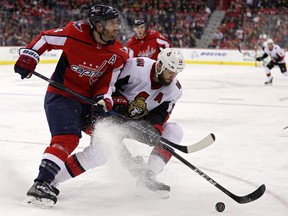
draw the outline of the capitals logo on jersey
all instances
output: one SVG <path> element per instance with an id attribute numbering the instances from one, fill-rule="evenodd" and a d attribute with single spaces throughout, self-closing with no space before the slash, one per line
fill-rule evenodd
<path id="1" fill-rule="evenodd" d="M 152 55 L 156 53 L 156 49 L 155 48 L 148 45 L 146 49 L 147 50 L 142 50 L 138 53 L 138 57 L 146 57 L 151 58 Z"/>

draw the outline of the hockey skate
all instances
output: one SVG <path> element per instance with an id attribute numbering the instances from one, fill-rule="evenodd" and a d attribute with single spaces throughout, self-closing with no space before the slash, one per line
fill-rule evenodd
<path id="1" fill-rule="evenodd" d="M 35 181 L 31 188 L 28 191 L 26 195 L 27 195 L 27 198 L 21 203 L 24 204 L 33 205 L 41 207 L 51 207 L 56 204 L 57 200 L 57 197 L 55 197 L 59 194 L 59 190 L 54 187 L 54 188 L 49 184 L 46 182 Z"/>
<path id="2" fill-rule="evenodd" d="M 272 85 L 273 79 L 272 75 L 271 77 L 267 77 L 267 79 L 264 84 L 267 85 Z"/>
<path id="3" fill-rule="evenodd" d="M 124 167 L 128 169 L 129 172 L 132 176 L 137 177 L 140 175 L 145 164 L 144 165 L 144 160 L 142 156 L 137 156 L 133 157 L 133 156 L 128 157 L 126 156 L 127 157 L 122 157 L 122 158 L 121 162 Z"/>
<path id="4" fill-rule="evenodd" d="M 157 181 L 156 176 L 153 171 L 149 170 L 143 170 L 136 184 L 136 195 L 141 196 L 147 196 L 152 194 L 154 196 L 156 195 L 157 197 L 164 198 L 169 198 L 170 186 L 167 185 L 161 182 Z"/>
<path id="5" fill-rule="evenodd" d="M 58 196 L 60 193 L 59 189 L 58 191 L 59 184 L 60 183 L 55 180 L 57 179 L 54 179 L 50 184 L 51 187 L 56 196 Z"/>
<path id="6" fill-rule="evenodd" d="M 139 176 L 145 164 L 144 165 L 144 160 L 142 156 L 136 156 L 134 157 L 124 145 L 123 148 L 121 152 L 121 163 L 124 167 L 128 169 L 129 172 L 132 176 L 137 177 Z"/>

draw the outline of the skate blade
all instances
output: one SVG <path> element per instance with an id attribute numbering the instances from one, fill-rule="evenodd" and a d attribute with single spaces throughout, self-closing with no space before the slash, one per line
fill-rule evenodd
<path id="1" fill-rule="evenodd" d="M 136 178 L 140 176 L 143 171 L 143 169 L 141 168 L 138 169 L 138 168 L 133 169 L 135 168 L 131 169 L 129 169 L 129 172 L 131 176 Z"/>
<path id="2" fill-rule="evenodd" d="M 42 208 L 50 208 L 54 206 L 55 205 L 54 201 L 51 200 L 46 198 L 38 198 L 38 199 L 35 197 L 31 196 L 27 196 L 26 199 L 23 200 L 21 204 L 25 206 L 34 206 Z"/>
<path id="3" fill-rule="evenodd" d="M 150 190 L 144 187 L 139 187 L 139 185 L 136 189 L 135 193 L 136 197 L 147 198 L 156 197 L 154 198 L 168 199 L 170 196 L 168 191 L 159 190 L 155 191 Z"/>
<path id="4" fill-rule="evenodd" d="M 278 132 L 278 136 L 281 137 L 288 137 L 288 129 L 282 129 L 282 130 Z"/>

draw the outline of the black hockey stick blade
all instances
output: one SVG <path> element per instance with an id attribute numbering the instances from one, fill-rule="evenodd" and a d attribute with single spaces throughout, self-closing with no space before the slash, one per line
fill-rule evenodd
<path id="1" fill-rule="evenodd" d="M 162 138 L 161 137 L 161 142 L 179 150 L 185 153 L 190 153 L 198 151 L 207 147 L 214 143 L 215 139 L 215 135 L 212 133 L 211 133 L 205 137 L 201 140 L 193 144 L 186 146 L 182 146 L 174 143 L 166 139 Z"/>
<path id="2" fill-rule="evenodd" d="M 238 50 L 241 54 L 250 56 L 251 57 L 248 52 L 244 52 L 243 53 L 242 48 L 240 44 L 238 46 Z"/>
<path id="3" fill-rule="evenodd" d="M 239 43 L 238 47 L 238 51 L 245 56 L 249 56 L 248 57 L 256 59 L 256 56 L 251 54 L 252 53 L 247 52 L 243 52 L 242 49 L 241 45 Z"/>
<path id="4" fill-rule="evenodd" d="M 260 187 L 253 192 L 247 195 L 243 196 L 237 196 L 233 194 L 229 194 L 231 195 L 229 196 L 237 202 L 241 204 L 245 204 L 256 200 L 258 199 L 265 193 L 266 187 L 263 183 Z"/>
<path id="5" fill-rule="evenodd" d="M 239 52 L 243 54 L 244 54 L 241 49 L 241 45 L 239 43 L 238 48 Z"/>
<path id="6" fill-rule="evenodd" d="M 259 187 L 258 189 L 251 193 L 247 195 L 243 196 L 238 196 L 231 192 L 206 174 L 198 168 L 186 160 L 178 154 L 172 149 L 168 146 L 162 143 L 160 143 L 161 147 L 162 147 L 169 152 L 176 158 L 195 172 L 211 184 L 220 190 L 228 196 L 238 203 L 243 204 L 251 202 L 256 200 L 261 197 L 264 193 L 266 189 L 265 185 L 264 184 Z"/>

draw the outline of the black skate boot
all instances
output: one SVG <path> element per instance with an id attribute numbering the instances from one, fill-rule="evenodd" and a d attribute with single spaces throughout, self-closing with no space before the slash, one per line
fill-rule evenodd
<path id="1" fill-rule="evenodd" d="M 267 79 L 264 84 L 267 85 L 272 85 L 273 79 L 272 75 L 271 77 L 267 77 Z"/>
<path id="2" fill-rule="evenodd" d="M 53 189 L 49 183 L 45 182 L 35 181 L 34 183 L 27 193 L 27 197 L 26 202 L 24 199 L 24 203 L 25 201 L 27 205 L 28 204 L 44 207 L 51 207 L 56 204 L 57 200 L 57 197 L 55 197 L 59 194 L 59 190 L 54 187 Z"/>
<path id="3" fill-rule="evenodd" d="M 137 188 L 137 195 L 142 196 L 146 194 L 153 194 L 159 197 L 164 198 L 169 198 L 170 186 L 158 181 L 157 182 L 156 176 L 153 171 L 149 170 L 145 170 L 144 172 L 143 170 L 136 184 Z"/>
<path id="4" fill-rule="evenodd" d="M 56 196 L 57 196 L 61 193 L 60 192 L 58 189 L 59 183 L 54 179 L 50 184 L 51 187 Z"/>

